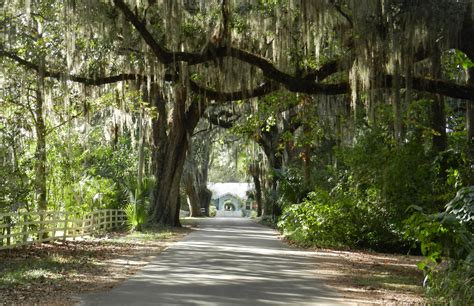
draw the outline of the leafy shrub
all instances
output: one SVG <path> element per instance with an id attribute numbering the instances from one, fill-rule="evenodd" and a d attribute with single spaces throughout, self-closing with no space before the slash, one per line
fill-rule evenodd
<path id="1" fill-rule="evenodd" d="M 278 202 L 283 209 L 288 204 L 301 202 L 305 197 L 309 191 L 305 188 L 303 188 L 304 183 L 303 176 L 300 169 L 296 168 L 290 168 L 285 170 L 277 172 L 276 173 L 279 179 L 279 184 L 278 188 L 279 196 Z"/>
<path id="2" fill-rule="evenodd" d="M 149 205 L 149 195 L 154 185 L 154 179 L 151 177 L 146 177 L 140 185 L 136 180 L 129 181 L 129 189 L 127 191 L 129 198 L 129 203 L 125 206 L 124 210 L 127 216 L 127 226 L 129 230 L 136 230 L 141 231 L 144 224 L 147 220 L 147 212 Z"/>
<path id="3" fill-rule="evenodd" d="M 127 217 L 127 226 L 128 230 L 132 231 L 136 230 L 140 231 L 141 230 L 143 225 L 146 220 L 146 211 L 143 205 L 138 205 L 135 203 L 130 203 L 125 206 L 124 210 Z"/>
<path id="4" fill-rule="evenodd" d="M 62 187 L 61 194 L 62 192 L 62 204 L 66 209 L 66 210 L 78 213 L 86 213 L 98 209 L 111 208 L 115 208 L 116 203 L 117 185 L 110 179 L 88 175 L 83 175 L 77 182 L 73 182 Z M 59 193 L 60 191 L 54 191 Z"/>
<path id="5" fill-rule="evenodd" d="M 293 240 L 303 244 L 310 244 L 322 246 L 354 246 L 357 241 L 357 235 L 358 229 L 354 220 L 357 213 L 356 207 L 344 200 L 340 199 L 336 201 L 332 199 L 328 193 L 324 191 L 316 191 L 308 194 L 308 196 L 302 203 L 289 206 L 284 210 L 282 217 L 278 223 L 278 227 L 282 230 L 283 234 Z"/>
<path id="6" fill-rule="evenodd" d="M 249 218 L 253 219 L 257 218 L 257 214 L 258 215 L 256 210 L 251 210 L 249 214 Z"/>
<path id="7" fill-rule="evenodd" d="M 428 293 L 438 299 L 455 305 L 462 304 L 470 305 L 474 303 L 474 232 L 473 228 L 474 220 L 474 186 L 460 189 L 452 201 L 448 203 L 444 212 L 433 214 L 425 214 L 421 207 L 413 206 L 412 209 L 416 211 L 406 222 L 407 226 L 407 235 L 413 238 L 420 244 L 421 250 L 426 259 L 417 266 L 425 272 L 425 283 Z"/>
<path id="8" fill-rule="evenodd" d="M 211 205 L 210 207 L 209 205 L 209 216 L 211 217 L 215 217 L 217 213 L 217 210 L 215 206 Z"/>
<path id="9" fill-rule="evenodd" d="M 304 198 L 299 193 L 304 188 L 301 177 L 297 172 L 291 171 L 282 176 L 280 201 L 285 208 L 279 227 L 291 238 L 307 244 L 335 246 L 357 247 L 381 251 L 406 252 L 411 248 L 410 242 L 404 235 L 404 221 L 408 216 L 406 209 L 413 204 L 428 208 L 431 212 L 441 206 L 437 204 L 444 190 L 435 191 L 432 183 L 437 177 L 436 167 L 425 151 L 422 144 L 415 142 L 400 145 L 396 143 L 390 133 L 383 129 L 362 129 L 353 146 L 341 149 L 336 152 L 338 166 L 323 171 L 328 177 L 323 185 L 320 178 L 315 192 L 311 192 Z"/>

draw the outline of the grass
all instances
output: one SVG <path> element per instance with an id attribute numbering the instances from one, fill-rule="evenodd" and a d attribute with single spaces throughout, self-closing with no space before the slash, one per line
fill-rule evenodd
<path id="1" fill-rule="evenodd" d="M 76 258 L 68 256 L 64 256 L 59 254 L 52 254 L 36 258 L 30 258 L 26 261 L 24 258 L 16 259 L 4 262 L 0 265 L 0 289 L 7 289 L 11 287 L 23 286 L 36 283 L 37 282 L 45 282 L 46 280 L 49 282 L 58 281 L 64 279 L 67 271 L 71 272 L 84 267 L 84 265 L 92 265 L 83 258 Z"/>
<path id="2" fill-rule="evenodd" d="M 158 229 L 147 229 L 140 232 L 137 231 L 128 233 L 126 235 L 113 237 L 109 241 L 112 243 L 121 243 L 126 242 L 124 243 L 135 242 L 146 242 L 160 240 L 168 240 L 172 239 L 176 237 L 176 233 L 181 231 L 178 229 L 160 228 Z"/>
<path id="3" fill-rule="evenodd" d="M 192 227 L 197 225 L 197 220 L 202 220 L 204 218 L 214 218 L 212 217 L 188 217 L 180 219 L 181 224 L 184 226 L 190 226 Z"/>

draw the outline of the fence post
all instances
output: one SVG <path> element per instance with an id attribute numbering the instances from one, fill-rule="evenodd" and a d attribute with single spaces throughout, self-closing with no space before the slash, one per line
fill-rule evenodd
<path id="1" fill-rule="evenodd" d="M 56 236 L 59 220 L 59 214 L 58 212 L 54 212 L 51 216 L 52 218 L 50 225 L 51 223 L 51 234 L 53 242 L 55 239 L 56 241 Z"/>
<path id="2" fill-rule="evenodd" d="M 1 236 L 5 235 L 5 229 L 6 228 L 2 227 L 0 233 L 0 235 L 3 235 Z M 4 238 L 2 238 L 4 237 L 0 238 L 0 246 L 1 248 L 4 244 L 3 242 Z M 0 217 L 0 224 L 3 225 L 4 223 L 4 217 Z"/>
<path id="3" fill-rule="evenodd" d="M 7 246 L 10 246 L 11 244 L 11 225 L 12 227 L 11 221 L 11 217 L 9 216 L 6 217 L 6 221 L 8 225 L 8 226 L 6 231 L 8 236 L 7 239 Z"/>
<path id="4" fill-rule="evenodd" d="M 97 231 L 96 224 L 96 212 L 93 211 L 92 214 L 92 220 L 91 224 L 92 232 L 96 232 Z"/>
<path id="5" fill-rule="evenodd" d="M 23 219 L 23 223 L 24 223 L 22 228 L 23 236 L 23 243 L 26 243 L 28 238 L 28 233 L 27 235 L 28 229 L 28 225 L 26 224 L 28 221 L 27 215 L 25 214 Z"/>
<path id="6" fill-rule="evenodd" d="M 78 216 L 77 212 L 74 216 L 74 222 L 72 224 L 73 235 L 73 239 L 75 242 L 77 235 L 77 220 Z"/>
<path id="7" fill-rule="evenodd" d="M 67 231 L 68 217 L 68 213 L 66 212 L 64 212 L 64 223 L 63 236 L 63 240 L 66 240 L 67 236 Z"/>
<path id="8" fill-rule="evenodd" d="M 105 213 L 104 222 L 104 231 L 107 231 L 108 225 L 108 215 L 109 211 L 107 210 L 105 210 L 104 215 Z"/>
<path id="9" fill-rule="evenodd" d="M 85 235 L 85 229 L 87 221 L 87 215 L 86 215 L 82 217 L 81 224 L 81 236 L 84 237 Z"/>

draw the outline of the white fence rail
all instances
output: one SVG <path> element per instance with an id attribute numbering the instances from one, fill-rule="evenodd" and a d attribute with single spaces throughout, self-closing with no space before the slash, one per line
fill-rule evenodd
<path id="1" fill-rule="evenodd" d="M 123 210 L 106 209 L 94 211 L 84 216 L 80 216 L 74 213 L 64 212 L 45 211 L 41 212 L 7 213 L 0 214 L 0 250 L 5 249 L 9 249 L 30 244 L 61 239 L 81 237 L 87 235 L 97 232 L 122 227 L 126 221 L 126 216 Z"/>

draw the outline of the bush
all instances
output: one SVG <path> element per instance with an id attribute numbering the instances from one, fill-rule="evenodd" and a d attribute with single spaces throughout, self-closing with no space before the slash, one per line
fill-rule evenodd
<path id="1" fill-rule="evenodd" d="M 125 206 L 124 210 L 127 216 L 127 226 L 129 230 L 136 230 L 141 231 L 143 226 L 147 220 L 147 212 L 149 205 L 149 196 L 154 185 L 155 180 L 151 177 L 146 177 L 141 184 L 134 180 L 130 180 L 128 183 L 128 188 L 125 193 L 128 193 L 129 203 Z"/>
<path id="2" fill-rule="evenodd" d="M 124 210 L 127 217 L 127 226 L 128 230 L 132 231 L 136 230 L 141 231 L 143 225 L 146 220 L 146 211 L 143 205 L 138 205 L 135 203 L 130 203 L 125 206 Z"/>
<path id="3" fill-rule="evenodd" d="M 301 204 L 294 204 L 286 208 L 283 213 L 282 217 L 278 223 L 278 226 L 284 235 L 297 242 L 304 244 L 308 244 L 322 246 L 355 246 L 357 243 L 357 238 L 359 230 L 354 221 L 357 214 L 356 207 L 347 201 L 340 199 L 335 202 L 326 191 L 318 191 L 309 193 L 307 198 Z"/>
<path id="4" fill-rule="evenodd" d="M 253 219 L 257 218 L 257 214 L 258 215 L 256 210 L 251 210 L 248 217 L 252 219 Z"/>
<path id="5" fill-rule="evenodd" d="M 211 217 L 215 217 L 217 213 L 217 210 L 215 206 L 211 205 L 210 207 L 209 205 L 209 216 Z"/>
<path id="6" fill-rule="evenodd" d="M 425 284 L 429 295 L 444 302 L 456 305 L 474 305 L 474 232 L 473 228 L 474 222 L 474 186 L 460 189 L 455 197 L 446 205 L 446 209 L 443 213 L 429 214 L 424 213 L 421 207 L 416 206 L 410 207 L 416 212 L 406 221 L 407 229 L 407 235 L 415 240 L 420 245 L 422 253 L 427 258 L 417 266 L 425 272 Z"/>

